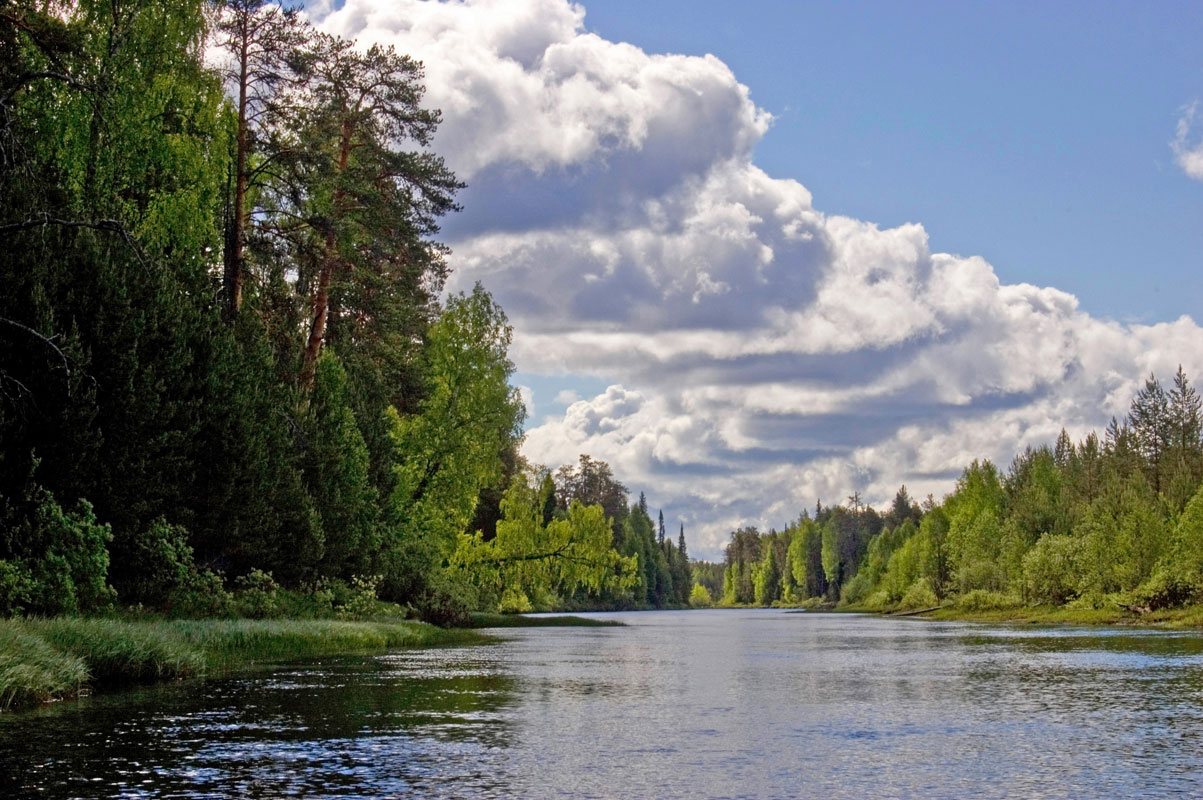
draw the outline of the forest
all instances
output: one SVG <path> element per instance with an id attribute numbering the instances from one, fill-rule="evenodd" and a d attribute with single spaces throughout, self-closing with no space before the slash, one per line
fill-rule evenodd
<path id="1" fill-rule="evenodd" d="M 1199 396 L 1180 366 L 1168 391 L 1152 374 L 1135 397 L 1125 421 L 1112 420 L 1101 438 L 1094 432 L 1075 444 L 1063 429 L 1054 445 L 1025 449 L 1004 472 L 987 460 L 967 465 L 951 493 L 939 501 L 931 496 L 917 503 L 902 486 L 884 514 L 862 503 L 855 492 L 844 505 L 817 505 L 780 531 L 735 530 L 723 564 L 694 569 L 714 599 L 724 604 L 836 604 L 872 610 L 925 609 L 955 600 L 957 607 L 972 611 L 1036 605 L 1064 605 L 1087 609 L 1118 608 L 1141 612 L 1203 601 L 1203 443 Z"/>
<path id="2" fill-rule="evenodd" d="M 688 574 L 684 551 L 657 541 L 645 504 L 627 509 L 625 488 L 587 458 L 554 476 L 518 456 L 524 409 L 512 386 L 507 316 L 483 288 L 444 297 L 448 251 L 436 236 L 462 185 L 429 146 L 441 114 L 423 106 L 423 66 L 407 56 L 318 33 L 299 13 L 259 0 L 163 3 L 144 0 L 0 3 L 0 452 L 0 614 L 98 613 L 124 606 L 196 616 L 269 613 L 289 591 L 318 612 L 351 608 L 365 596 L 391 601 L 430 621 L 455 621 L 474 608 L 523 607 L 557 597 L 634 604 L 669 602 L 669 575 Z"/>
<path id="3" fill-rule="evenodd" d="M 117 0 L 46 3 L 0 2 L 0 423 L 0 615 L 99 614 L 122 608 L 185 616 L 338 614 L 381 599 L 429 622 L 454 623 L 473 610 L 579 609 L 837 603 L 867 609 L 925 608 L 956 598 L 966 605 L 1061 604 L 1158 608 L 1203 600 L 1203 459 L 1199 398 L 1181 368 L 1167 390 L 1151 375 L 1124 420 L 1075 444 L 1064 432 L 1053 446 L 1025 450 L 1004 472 L 986 460 L 968 465 L 951 495 L 916 502 L 903 487 L 883 514 L 852 495 L 843 506 L 818 503 L 780 531 L 736 530 L 721 565 L 689 561 L 683 526 L 673 532 L 602 463 L 587 456 L 553 471 L 520 457 L 524 408 L 510 381 L 512 327 L 485 287 L 446 295 L 449 250 L 438 240 L 440 220 L 456 211 L 461 183 L 431 147 L 441 114 L 423 105 L 423 66 L 390 48 L 367 48 L 314 30 L 301 14 L 261 0 L 160 2 Z"/>

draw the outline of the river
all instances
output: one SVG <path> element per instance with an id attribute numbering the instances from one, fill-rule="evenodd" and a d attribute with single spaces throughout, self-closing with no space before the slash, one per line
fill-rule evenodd
<path id="1" fill-rule="evenodd" d="M 596 614 L 628 623 L 627 628 L 505 628 L 496 644 L 327 659 L 234 676 L 101 696 L 0 718 L 0 798 L 416 797 L 459 798 L 1074 798 L 1200 796 L 1203 792 L 1203 635 L 1099 628 L 999 627 L 905 619 L 760 610 Z"/>

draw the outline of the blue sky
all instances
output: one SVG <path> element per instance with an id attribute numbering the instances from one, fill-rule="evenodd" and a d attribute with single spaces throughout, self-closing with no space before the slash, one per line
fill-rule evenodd
<path id="1" fill-rule="evenodd" d="M 1203 95 L 1203 3 L 1002 2 L 713 2 L 709 0 L 606 0 L 587 4 L 586 27 L 604 38 L 631 42 L 650 52 L 716 54 L 751 91 L 752 100 L 775 116 L 773 127 L 755 149 L 755 162 L 772 175 L 797 178 L 812 191 L 818 207 L 891 226 L 914 220 L 925 224 L 936 249 L 985 256 L 1004 280 L 1056 286 L 1073 292 L 1089 312 L 1121 319 L 1166 320 L 1203 309 L 1203 190 L 1174 166 L 1169 143 L 1183 106 Z"/>
<path id="2" fill-rule="evenodd" d="M 815 501 L 838 502 L 853 491 L 880 505 L 904 482 L 914 496 L 943 495 L 969 460 L 988 457 L 1004 465 L 1023 447 L 1051 441 L 1064 426 L 1075 439 L 1122 413 L 1147 373 L 1203 375 L 1198 254 L 1203 252 L 1203 115 L 1190 111 L 1203 94 L 1203 4 L 1100 4 L 603 2 L 572 5 L 562 0 L 346 0 L 333 14 L 309 7 L 326 29 L 361 41 L 390 44 L 425 61 L 428 102 L 444 112 L 434 146 L 467 183 L 461 213 L 445 222 L 454 291 L 480 280 L 498 299 L 514 324 L 515 381 L 532 403 L 523 454 L 552 468 L 590 452 L 686 532 L 692 554 L 717 559 L 729 531 L 739 525 L 781 526 Z"/>

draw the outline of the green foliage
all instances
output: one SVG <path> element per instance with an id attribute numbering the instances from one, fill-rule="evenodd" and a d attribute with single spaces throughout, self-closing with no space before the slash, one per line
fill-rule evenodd
<path id="1" fill-rule="evenodd" d="M 799 593 L 803 598 L 820 597 L 827 593 L 827 580 L 822 561 L 822 533 L 817 523 L 808 518 L 800 520 L 794 532 L 788 549 L 790 568 L 795 582 L 799 588 Z"/>
<path id="2" fill-rule="evenodd" d="M 769 606 L 781 599 L 781 570 L 777 561 L 776 548 L 769 546 L 764 559 L 756 568 L 754 572 L 754 600 L 757 605 Z"/>
<path id="3" fill-rule="evenodd" d="M 1075 596 L 1082 582 L 1079 572 L 1081 560 L 1079 556 L 1080 540 L 1073 536 L 1062 534 L 1051 534 L 1043 537 L 1024 555 L 1022 565 L 1022 598 L 1030 604 L 1063 604 Z"/>
<path id="4" fill-rule="evenodd" d="M 977 589 L 968 592 L 957 598 L 956 607 L 966 611 L 981 611 L 1002 610 L 1016 608 L 1022 605 L 1022 599 L 1014 595 Z"/>
<path id="5" fill-rule="evenodd" d="M 183 588 L 196 571 L 187 531 L 181 526 L 169 524 L 164 518 L 159 518 L 137 535 L 125 538 L 113 548 L 114 561 L 121 567 L 114 570 L 114 583 L 118 593 L 125 602 L 163 606 L 173 593 Z"/>
<path id="6" fill-rule="evenodd" d="M 202 618 L 220 618 L 232 615 L 235 609 L 235 599 L 226 589 L 220 575 L 208 569 L 195 571 L 189 574 L 183 584 L 176 588 L 170 597 L 168 604 L 173 615 L 181 617 Z"/>
<path id="7" fill-rule="evenodd" d="M 0 494 L 0 603 L 0 614 L 7 616 L 20 613 L 52 614 L 98 611 L 108 607 L 115 598 L 107 582 L 109 559 L 107 546 L 112 537 L 110 527 L 98 523 L 90 503 L 80 499 L 74 511 L 65 511 L 48 490 L 29 481 L 21 497 L 10 500 Z"/>
<path id="8" fill-rule="evenodd" d="M 271 575 L 258 569 L 254 570 L 235 579 L 235 591 L 234 602 L 239 615 L 253 619 L 263 619 L 278 616 L 281 610 L 280 588 Z"/>
<path id="9" fill-rule="evenodd" d="M 533 475 L 520 475 L 514 480 L 502 501 L 503 519 L 498 522 L 496 537 L 485 542 L 479 533 L 461 533 L 452 561 L 452 578 L 460 585 L 474 587 L 490 595 L 504 599 L 507 592 L 529 598 L 548 595 L 569 596 L 579 589 L 599 595 L 607 587 L 629 588 L 637 581 L 638 559 L 633 556 L 622 556 L 611 547 L 611 527 L 600 505 L 586 506 L 574 499 L 565 516 L 543 525 L 546 485 Z"/>
<path id="10" fill-rule="evenodd" d="M 379 610 L 378 587 L 382 580 L 382 576 L 356 576 L 351 581 L 348 595 L 337 610 L 338 617 L 342 619 L 362 620 L 371 618 L 377 614 Z"/>
<path id="11" fill-rule="evenodd" d="M 498 611 L 503 614 L 518 614 L 527 613 L 531 611 L 533 607 L 527 595 L 521 589 L 511 588 L 507 588 L 503 593 L 500 601 L 498 605 Z"/>
<path id="12" fill-rule="evenodd" d="M 921 577 L 915 580 L 907 589 L 900 598 L 899 607 L 905 609 L 921 609 L 932 608 L 939 605 L 939 601 L 927 578 Z"/>
<path id="13" fill-rule="evenodd" d="M 708 608 L 713 607 L 714 603 L 713 597 L 706 587 L 699 583 L 693 585 L 689 598 L 689 606 L 696 608 Z"/>
<path id="14" fill-rule="evenodd" d="M 523 407 L 516 391 L 507 384 L 514 367 L 505 354 L 512 335 L 504 314 L 479 284 L 471 294 L 451 297 L 444 312 L 430 332 L 428 350 L 429 391 L 418 414 L 404 418 L 393 409 L 388 410 L 397 460 L 394 485 L 387 515 L 389 543 L 384 576 L 394 596 L 419 595 L 425 582 L 457 549 L 457 538 L 470 524 L 480 488 L 494 484 L 502 468 L 498 453 L 515 437 L 522 421 Z"/>

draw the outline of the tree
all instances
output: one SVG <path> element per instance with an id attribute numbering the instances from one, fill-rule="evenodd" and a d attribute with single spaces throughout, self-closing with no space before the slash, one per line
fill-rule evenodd
<path id="1" fill-rule="evenodd" d="M 801 594 L 806 598 L 823 597 L 827 592 L 827 580 L 822 559 L 822 528 L 813 520 L 803 517 L 797 523 L 789 548 L 789 559 L 792 566 L 793 576 Z"/>
<path id="2" fill-rule="evenodd" d="M 770 545 L 765 548 L 766 553 L 762 562 L 757 565 L 754 576 L 754 600 L 758 605 L 769 606 L 781 598 L 781 571 L 775 548 Z"/>
<path id="3" fill-rule="evenodd" d="M 499 598 L 507 591 L 523 593 L 527 597 L 566 597 L 581 587 L 596 595 L 608 587 L 629 587 L 636 578 L 637 564 L 635 558 L 623 557 L 612 549 L 610 528 L 601 505 L 586 506 L 574 500 L 564 517 L 543 524 L 544 493 L 550 488 L 536 475 L 524 474 L 516 477 L 502 501 L 503 517 L 498 524 L 496 537 L 486 543 L 478 532 L 461 534 L 452 559 L 452 573 L 461 581 L 484 590 L 487 596 Z"/>
<path id="4" fill-rule="evenodd" d="M 564 465 L 556 472 L 557 503 L 560 508 L 568 508 L 574 498 L 586 505 L 601 505 L 612 522 L 616 548 L 620 544 L 622 536 L 622 523 L 629 512 L 626 505 L 627 489 L 623 484 L 615 479 L 609 465 L 603 461 L 597 461 L 585 454 L 581 454 L 578 466 Z"/>
<path id="5" fill-rule="evenodd" d="M 1160 477 L 1162 457 L 1171 444 L 1173 431 L 1169 405 L 1169 398 L 1154 375 L 1150 374 L 1143 387 L 1132 400 L 1127 422 L 1135 438 L 1136 446 L 1150 483 L 1156 492 L 1160 490 Z"/>
<path id="6" fill-rule="evenodd" d="M 302 154 L 296 161 L 306 180 L 290 182 L 289 215 L 306 223 L 297 233 L 314 235 L 312 240 L 302 239 L 299 279 L 309 310 L 308 336 L 301 358 L 300 385 L 311 389 L 317 357 L 330 332 L 331 339 L 367 347 L 398 341 L 388 333 L 408 328 L 405 323 L 427 300 L 427 293 L 439 290 L 446 273 L 445 248 L 428 239 L 438 231 L 437 217 L 457 208 L 452 198 L 461 185 L 438 156 L 426 150 L 401 150 L 403 142 L 426 148 L 440 120 L 439 112 L 422 108 L 422 64 L 379 45 L 360 52 L 352 42 L 320 34 L 303 67 L 307 81 L 304 107 L 297 119 L 296 149 Z M 304 193 L 295 194 L 297 185 L 305 186 Z"/>
<path id="7" fill-rule="evenodd" d="M 219 37 L 216 45 L 228 55 L 221 74 L 236 93 L 236 123 L 233 195 L 227 221 L 223 279 L 224 313 L 230 320 L 242 309 L 245 269 L 246 230 L 250 221 L 248 198 L 255 184 L 277 166 L 274 162 L 284 154 L 273 147 L 289 112 L 285 90 L 299 86 L 303 79 L 294 68 L 300 61 L 300 50 L 313 39 L 314 34 L 295 9 L 289 9 L 265 0 L 227 0 L 220 8 L 215 30 Z"/>
<path id="8" fill-rule="evenodd" d="M 402 599 L 421 593 L 425 579 L 454 550 L 457 536 L 468 528 L 481 487 L 495 484 L 501 469 L 499 454 L 505 441 L 516 435 L 523 417 L 523 406 L 516 390 L 507 384 L 514 367 L 506 355 L 512 334 L 503 311 L 478 284 L 471 294 L 459 294 L 448 299 L 446 309 L 431 331 L 427 354 L 429 386 L 419 414 L 403 417 L 394 410 L 389 411 L 396 450 L 396 482 L 387 511 L 389 562 L 385 571 L 388 589 Z"/>

